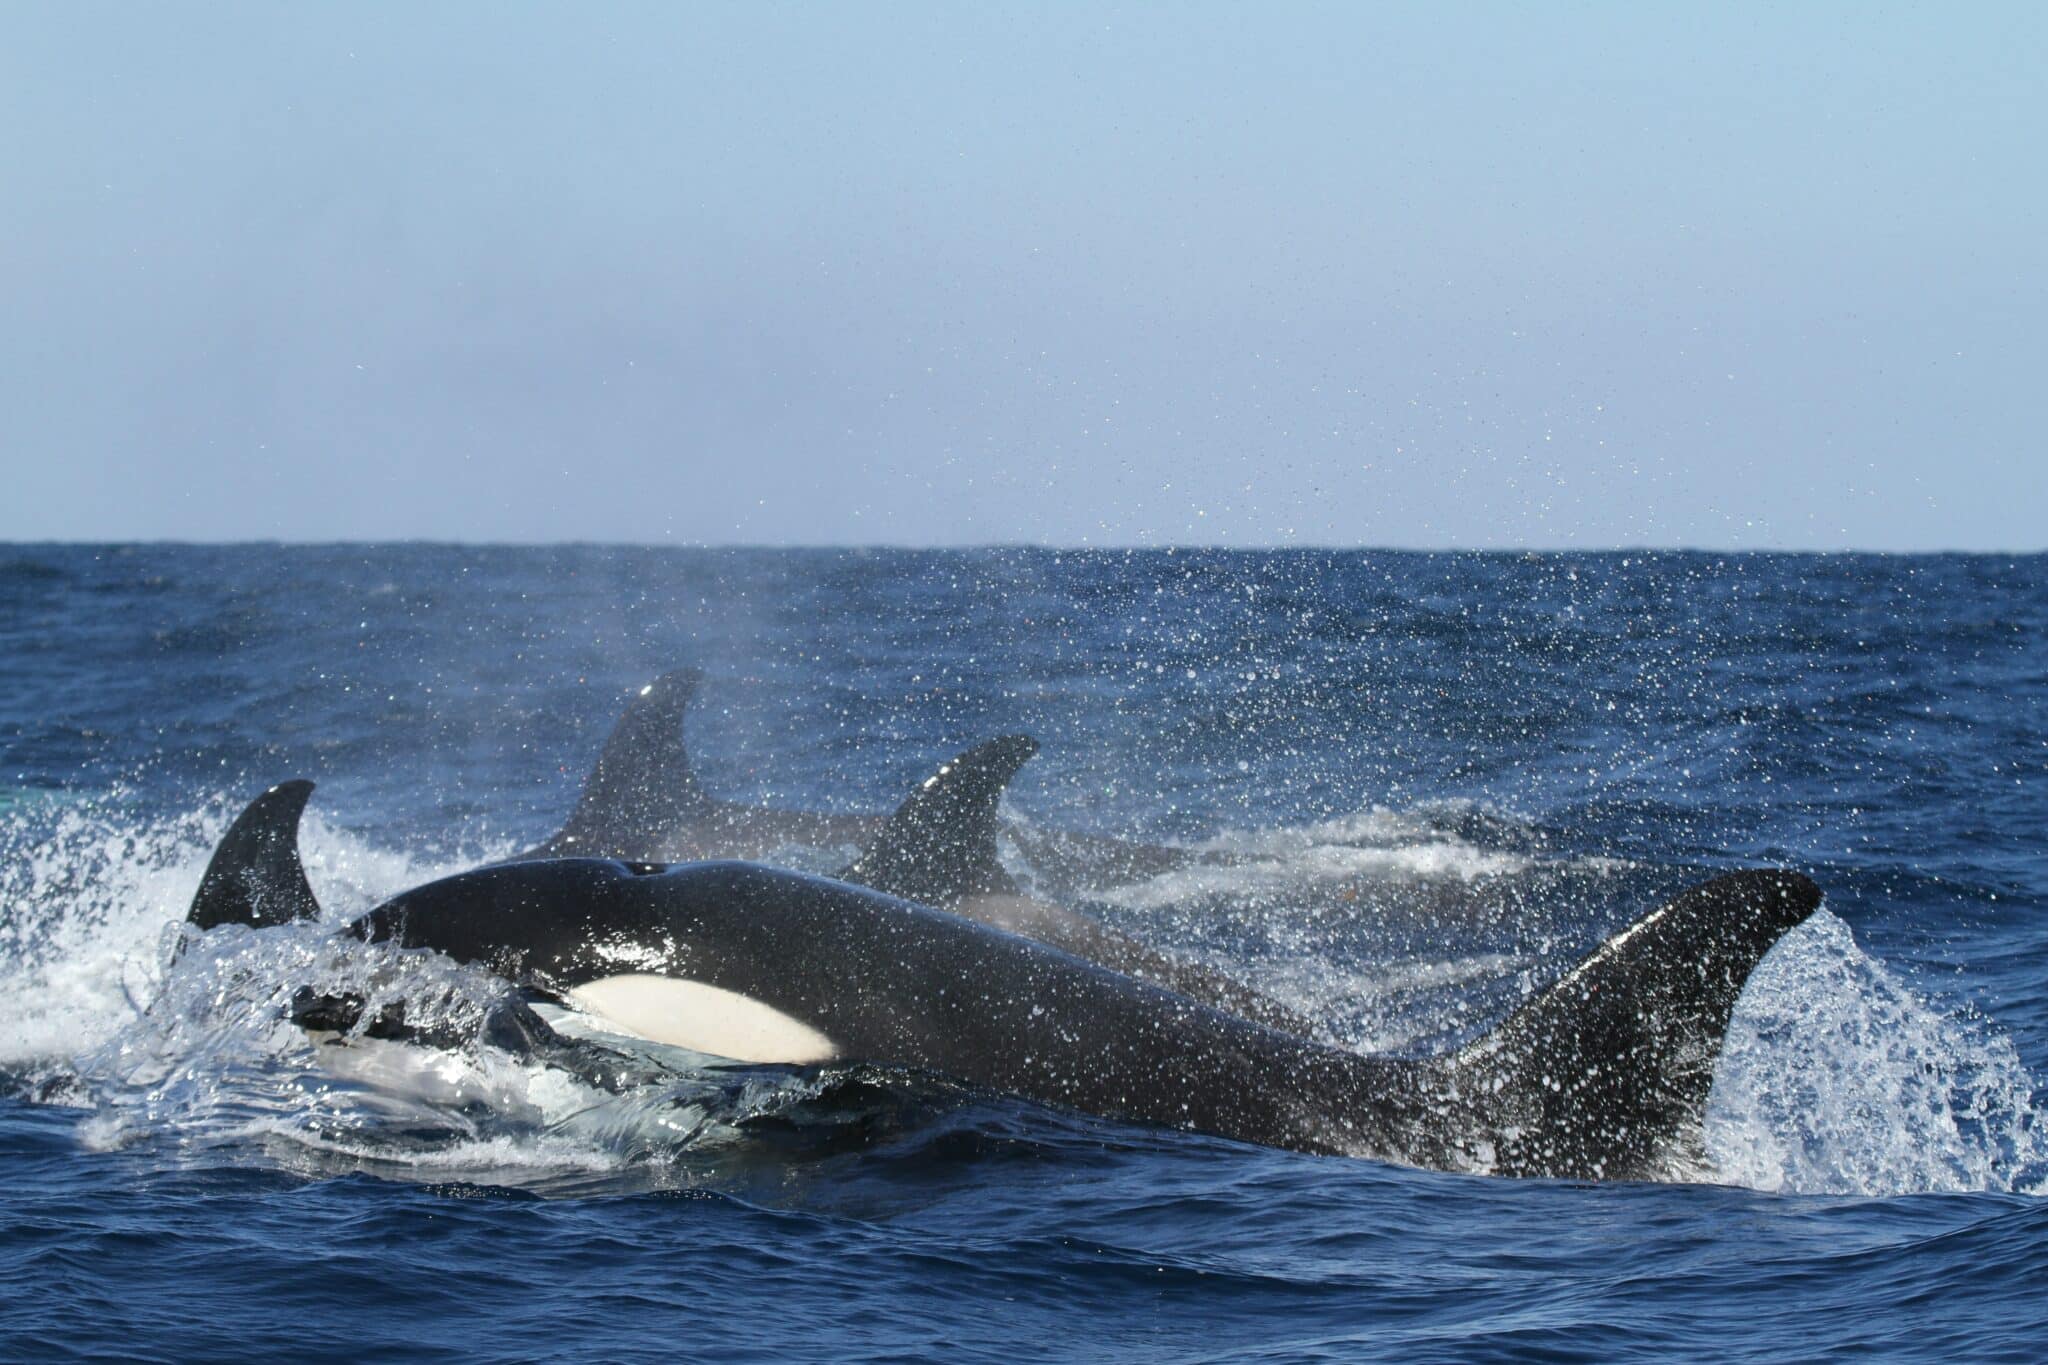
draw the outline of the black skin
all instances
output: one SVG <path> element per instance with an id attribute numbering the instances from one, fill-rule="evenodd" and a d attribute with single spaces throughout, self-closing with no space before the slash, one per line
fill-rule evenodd
<path id="1" fill-rule="evenodd" d="M 1818 888 L 1792 873 L 1736 873 L 1689 892 L 1638 923 L 1464 1054 L 1430 1061 L 1360 1056 L 1248 1022 L 1015 935 L 845 883 L 736 862 L 656 866 L 577 858 L 479 869 L 407 892 L 356 923 L 359 936 L 438 951 L 552 996 L 620 972 L 654 972 L 709 983 L 761 1001 L 827 1035 L 842 1057 L 929 1069 L 992 1089 L 1111 1118 L 1150 1123 L 1309 1152 L 1378 1156 L 1433 1167 L 1581 1178 L 1652 1177 L 1697 1124 L 1722 1032 L 1749 970 L 1775 940 L 1819 904 Z"/>
<path id="2" fill-rule="evenodd" d="M 932 1070 L 992 1089 L 1112 1117 L 1199 1130 L 1269 1145 L 1321 1152 L 1408 1151 L 1423 1114 L 1414 1063 L 1363 1057 L 1266 1029 L 1026 939 L 851 885 L 741 862 L 635 866 L 607 860 L 557 860 L 481 869 L 404 893 L 353 926 L 365 938 L 433 949 L 552 996 L 624 971 L 700 980 L 763 1002 L 825 1033 L 844 1056 Z"/>

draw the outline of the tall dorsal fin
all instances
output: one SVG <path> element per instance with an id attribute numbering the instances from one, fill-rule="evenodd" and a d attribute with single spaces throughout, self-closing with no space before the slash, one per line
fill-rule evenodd
<path id="1" fill-rule="evenodd" d="M 1737 999 L 1755 966 L 1781 937 L 1818 908 L 1823 895 L 1815 882 L 1794 872 L 1754 870 L 1725 875 L 1683 893 L 1619 934 L 1451 1061 L 1451 1074 L 1495 1130 L 1495 1173 L 1564 1175 L 1595 1178 L 1646 1178 L 1676 1146 L 1697 1139 L 1721 1044 Z"/>
<path id="2" fill-rule="evenodd" d="M 307 881 L 298 850 L 299 822 L 315 784 L 295 779 L 277 785 L 262 793 L 237 817 L 217 846 L 188 912 L 188 921 L 203 931 L 229 922 L 258 928 L 317 918 L 321 910 Z"/>
<path id="3" fill-rule="evenodd" d="M 1015 885 L 1000 865 L 997 847 L 997 808 L 1003 790 L 1021 767 L 1039 748 L 1036 739 L 1022 734 L 999 737 L 965 752 L 943 765 L 903 802 L 871 845 L 839 877 L 898 897 L 945 909 L 970 895 L 1015 892 Z"/>
<path id="4" fill-rule="evenodd" d="M 684 714 L 703 679 L 702 671 L 687 667 L 664 674 L 638 690 L 616 724 L 588 778 L 577 805 L 564 828 L 537 851 L 553 854 L 655 860 L 665 837 L 707 801 L 691 770 L 682 729 Z"/>

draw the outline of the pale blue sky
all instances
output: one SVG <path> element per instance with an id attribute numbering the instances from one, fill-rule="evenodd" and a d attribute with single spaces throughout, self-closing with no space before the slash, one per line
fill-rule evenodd
<path id="1" fill-rule="evenodd" d="M 2048 28 L 2037 5 L 984 6 L 49 5 L 0 10 L 0 538 L 397 538 L 795 543 L 1304 543 L 1386 545 L 2042 548 L 2048 495 L 2041 427 L 2048 370 Z"/>

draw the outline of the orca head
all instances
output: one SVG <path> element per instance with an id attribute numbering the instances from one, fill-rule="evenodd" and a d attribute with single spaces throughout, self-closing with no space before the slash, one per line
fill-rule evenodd
<path id="1" fill-rule="evenodd" d="M 753 988 L 764 975 L 731 972 L 733 930 L 747 928 L 747 907 L 766 882 L 824 886 L 832 884 L 742 862 L 659 864 L 600 859 L 550 859 L 498 865 L 456 875 L 409 891 L 373 910 L 352 928 L 362 938 L 431 950 L 487 969 L 594 1017 L 615 1032 L 748 1063 L 815 1064 L 840 1055 L 824 1029 Z M 755 950 L 751 960 L 758 965 L 771 955 Z"/>
<path id="2" fill-rule="evenodd" d="M 493 865 L 448 876 L 406 891 L 376 907 L 349 927 L 353 934 L 368 941 L 435 950 L 458 961 L 478 964 L 521 984 L 557 995 L 610 945 L 645 944 L 649 938 L 649 910 L 633 885 L 661 873 L 662 864 L 630 864 L 602 858 L 545 858 Z M 646 961 L 653 948 L 634 949 Z"/>

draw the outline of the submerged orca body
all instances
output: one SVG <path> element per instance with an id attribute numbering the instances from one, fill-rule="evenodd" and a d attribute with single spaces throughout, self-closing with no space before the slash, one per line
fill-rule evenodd
<path id="1" fill-rule="evenodd" d="M 1797 873 L 1735 872 L 1684 893 L 1614 938 L 1478 1042 L 1451 1056 L 1423 1060 L 1362 1056 L 1254 1023 L 1014 934 L 857 885 L 739 862 L 637 865 L 606 859 L 565 859 L 484 867 L 405 892 L 352 924 L 360 938 L 440 951 L 657 1040 L 750 1061 L 801 1064 L 850 1059 L 928 1069 L 991 1089 L 1095 1114 L 1310 1152 L 1376 1156 L 1430 1167 L 1590 1179 L 1657 1176 L 1696 1136 L 1723 1034 L 1746 978 L 1771 945 L 1819 905 L 1820 889 Z M 268 923 L 313 904 L 291 837 L 304 796 L 280 787 L 260 798 L 223 843 L 223 855 L 262 863 L 210 869 L 203 887 L 231 887 L 238 901 L 194 903 L 194 923 Z"/>

